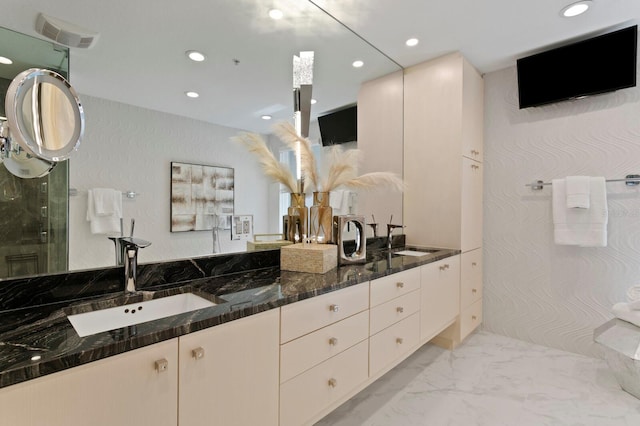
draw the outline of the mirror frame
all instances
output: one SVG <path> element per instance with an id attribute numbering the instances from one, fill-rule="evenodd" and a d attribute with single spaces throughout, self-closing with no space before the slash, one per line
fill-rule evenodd
<path id="1" fill-rule="evenodd" d="M 47 69 L 32 68 L 22 72 L 15 77 L 9 86 L 5 100 L 5 107 L 10 134 L 27 153 L 39 159 L 51 162 L 59 162 L 68 159 L 73 151 L 77 150 L 81 142 L 85 127 L 84 112 L 78 96 L 73 88 L 64 77 L 57 73 Z M 27 95 L 33 91 L 39 84 L 48 83 L 59 89 L 71 105 L 74 119 L 74 128 L 71 137 L 62 148 L 53 150 L 46 148 L 46 144 L 38 137 L 34 139 L 27 130 L 28 126 L 25 122 L 22 112 Z M 40 121 L 41 108 L 37 106 L 34 110 L 35 121 Z"/>

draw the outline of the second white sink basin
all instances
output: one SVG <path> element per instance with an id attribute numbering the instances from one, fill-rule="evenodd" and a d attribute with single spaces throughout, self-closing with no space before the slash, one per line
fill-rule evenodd
<path id="1" fill-rule="evenodd" d="M 98 333 L 159 319 L 208 307 L 214 306 L 217 304 L 191 293 L 184 293 L 171 296 L 115 307 L 67 316 L 80 338 Z"/>

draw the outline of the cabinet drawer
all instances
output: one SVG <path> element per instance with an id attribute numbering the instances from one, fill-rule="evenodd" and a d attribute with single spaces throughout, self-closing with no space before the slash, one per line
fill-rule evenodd
<path id="1" fill-rule="evenodd" d="M 479 326 L 482 322 L 482 300 L 478 300 L 470 306 L 464 310 L 461 314 L 460 321 L 460 339 L 462 340 L 466 337 Z"/>
<path id="2" fill-rule="evenodd" d="M 482 282 L 482 249 L 477 249 L 461 254 L 461 308 L 463 309 L 482 298 L 482 291 L 483 287 Z"/>
<path id="3" fill-rule="evenodd" d="M 370 375 L 373 376 L 385 367 L 399 359 L 417 345 L 419 341 L 419 329 L 420 323 L 419 314 L 416 313 L 373 336 L 369 338 L 370 346 L 370 352 L 369 356 L 370 366 Z"/>
<path id="4" fill-rule="evenodd" d="M 419 311 L 420 307 L 420 291 L 417 290 L 386 302 L 371 309 L 370 318 L 370 335 L 373 335 L 401 320 Z"/>
<path id="5" fill-rule="evenodd" d="M 301 336 L 368 309 L 369 305 L 369 283 L 367 282 L 288 305 L 281 308 L 281 344 Z"/>
<path id="6" fill-rule="evenodd" d="M 285 426 L 289 425 L 298 426 L 304 423 L 329 405 L 342 397 L 367 380 L 368 354 L 368 348 L 367 341 L 364 341 L 338 355 L 282 384 L 280 388 L 280 425 Z"/>
<path id="7" fill-rule="evenodd" d="M 360 313 L 289 342 L 281 346 L 280 355 L 280 383 L 284 382 L 335 355 L 368 338 L 369 322 L 369 311 L 364 311 Z"/>
<path id="8" fill-rule="evenodd" d="M 404 271 L 377 279 L 371 281 L 371 305 L 372 307 L 388 301 L 392 299 L 410 292 L 420 287 L 420 273 L 419 268 L 415 268 Z"/>

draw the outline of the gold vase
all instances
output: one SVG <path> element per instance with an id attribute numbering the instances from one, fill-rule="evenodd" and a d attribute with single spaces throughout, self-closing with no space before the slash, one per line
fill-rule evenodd
<path id="1" fill-rule="evenodd" d="M 330 192 L 313 192 L 313 204 L 310 209 L 310 230 L 309 235 L 312 242 L 322 244 L 332 243 L 332 217 L 333 219 L 332 209 L 329 204 L 330 198 Z"/>
<path id="2" fill-rule="evenodd" d="M 300 243 L 305 241 L 308 233 L 308 221 L 307 208 L 305 204 L 305 193 L 290 193 L 290 206 L 287 213 L 288 222 L 287 229 L 287 239 L 295 243 Z"/>

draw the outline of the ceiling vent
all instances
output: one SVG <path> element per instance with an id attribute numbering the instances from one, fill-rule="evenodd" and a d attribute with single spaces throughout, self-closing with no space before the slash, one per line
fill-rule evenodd
<path id="1" fill-rule="evenodd" d="M 89 48 L 93 46 L 98 38 L 99 34 L 85 29 L 71 23 L 40 13 L 36 22 L 36 31 L 40 34 L 60 44 L 74 48 Z"/>

